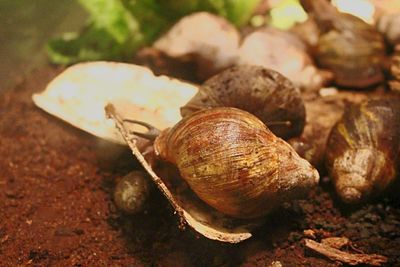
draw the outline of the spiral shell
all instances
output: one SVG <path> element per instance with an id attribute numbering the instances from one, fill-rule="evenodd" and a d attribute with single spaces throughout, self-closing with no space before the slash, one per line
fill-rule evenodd
<path id="1" fill-rule="evenodd" d="M 247 112 L 234 108 L 221 107 L 199 111 L 184 119 L 171 129 L 162 133 L 156 140 L 154 145 L 156 153 L 159 157 L 172 163 L 178 168 L 181 175 L 198 197 L 212 207 L 225 214 L 238 218 L 254 218 L 263 216 L 283 202 L 303 195 L 314 185 L 318 182 L 319 176 L 317 171 L 305 160 L 299 157 L 292 147 L 284 141 L 273 134 L 259 119 Z"/>
<path id="2" fill-rule="evenodd" d="M 327 167 L 335 185 L 337 192 L 343 201 L 349 203 L 358 203 L 368 199 L 377 195 L 384 191 L 395 178 L 399 172 L 400 140 L 400 104 L 399 100 L 387 100 L 382 99 L 365 101 L 359 105 L 352 105 L 345 113 L 341 120 L 336 124 L 332 130 L 328 141 L 326 159 Z"/>
<path id="3" fill-rule="evenodd" d="M 316 58 L 319 65 L 324 68 L 328 69 L 334 73 L 335 84 L 346 87 L 361 88 L 368 87 L 383 81 L 384 79 L 382 64 L 385 53 L 385 46 L 383 36 L 374 28 L 362 20 L 352 15 L 338 12 L 327 0 L 302 0 L 301 2 L 304 8 L 314 15 L 321 32 L 320 38 L 316 47 Z"/>
<path id="4" fill-rule="evenodd" d="M 132 171 L 121 179 L 117 184 L 115 188 L 114 195 L 114 201 L 117 207 L 124 212 L 132 214 L 137 213 L 143 210 L 144 204 L 148 198 L 150 192 L 151 186 L 149 177 L 144 173 L 140 171 Z"/>
<path id="5" fill-rule="evenodd" d="M 348 35 L 335 31 L 331 31 L 320 38 L 317 47 L 317 60 L 321 67 L 331 70 L 334 74 L 335 83 L 340 86 L 362 88 L 376 84 L 384 80 L 383 72 L 381 64 L 384 56 L 384 51 L 383 40 L 379 34 L 371 31 L 367 38 L 358 34 Z"/>

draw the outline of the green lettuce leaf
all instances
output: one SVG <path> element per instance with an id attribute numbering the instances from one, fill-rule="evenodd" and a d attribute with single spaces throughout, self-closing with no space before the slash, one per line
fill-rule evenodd
<path id="1" fill-rule="evenodd" d="M 137 0 L 77 0 L 89 12 L 89 20 L 86 26 L 79 32 L 65 34 L 48 42 L 47 51 L 50 59 L 53 63 L 67 65 L 83 61 L 102 60 L 116 60 L 120 61 L 129 60 L 140 47 L 150 44 L 163 32 L 167 30 L 171 25 L 184 16 L 197 11 L 208 11 L 225 17 L 237 26 L 241 26 L 247 22 L 260 0 Z"/>

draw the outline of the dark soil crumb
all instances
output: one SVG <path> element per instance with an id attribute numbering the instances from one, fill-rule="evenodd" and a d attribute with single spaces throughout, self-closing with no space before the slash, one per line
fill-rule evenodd
<path id="1" fill-rule="evenodd" d="M 15 88 L 4 91 L 0 96 L 0 266 L 243 266 L 267 266 L 278 261 L 284 266 L 336 266 L 340 265 L 306 249 L 303 244 L 304 230 L 313 229 L 323 236 L 345 236 L 351 240 L 354 248 L 365 253 L 378 253 L 390 258 L 386 266 L 400 266 L 400 208 L 397 197 L 388 197 L 360 207 L 344 207 L 336 200 L 329 182 L 325 181 L 304 200 L 286 206 L 269 216 L 265 225 L 256 231 L 253 238 L 237 245 L 225 244 L 205 239 L 189 229 L 179 230 L 177 219 L 168 203 L 157 190 L 153 190 L 150 200 L 142 214 L 127 216 L 117 211 L 112 200 L 112 192 L 116 181 L 132 170 L 140 168 L 127 149 L 113 146 L 76 129 L 36 108 L 31 100 L 32 93 L 43 90 L 46 85 L 61 69 L 48 68 L 34 73 Z"/>

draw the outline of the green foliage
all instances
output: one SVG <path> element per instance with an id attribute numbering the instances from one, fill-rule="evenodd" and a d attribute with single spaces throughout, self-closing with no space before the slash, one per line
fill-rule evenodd
<path id="1" fill-rule="evenodd" d="M 47 48 L 50 59 L 53 63 L 66 65 L 82 61 L 99 60 L 125 60 L 133 56 L 137 49 L 152 42 L 163 32 L 179 19 L 184 16 L 197 11 L 208 11 L 225 17 L 237 26 L 245 24 L 249 19 L 252 12 L 260 0 L 79 0 L 80 4 L 89 12 L 89 20 L 87 26 L 78 33 L 66 33 L 59 37 L 49 41 Z"/>

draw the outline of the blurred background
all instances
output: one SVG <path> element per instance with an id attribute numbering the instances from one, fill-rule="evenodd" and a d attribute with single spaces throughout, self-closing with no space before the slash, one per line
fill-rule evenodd
<path id="1" fill-rule="evenodd" d="M 39 67 L 47 62 L 47 58 L 44 46 L 50 38 L 66 31 L 74 31 L 79 29 L 84 23 L 87 18 L 87 14 L 80 5 L 76 1 L 68 0 L 37 0 L 33 1 L 29 0 L 2 0 L 0 3 L 0 90 L 10 87 L 34 67 Z"/>
<path id="2" fill-rule="evenodd" d="M 90 16 L 89 13 L 97 12 L 87 7 L 103 1 L 67 0 L 38 0 L 34 1 L 26 0 L 1 0 L 0 5 L 0 90 L 11 87 L 27 73 L 34 68 L 40 67 L 49 62 L 45 49 L 46 45 L 50 39 L 60 36 L 64 33 L 73 32 L 80 32 Z M 308 17 L 301 8 L 297 0 L 252 0 L 248 2 L 259 4 L 256 12 L 250 22 L 253 26 L 267 24 L 286 29 L 292 26 L 296 22 L 303 21 Z M 217 3 L 221 3 L 224 1 L 214 1 L 182 0 L 174 2 L 168 1 L 133 1 L 127 0 L 123 3 L 131 7 L 130 12 L 139 19 L 139 23 L 159 18 L 162 13 L 173 12 L 164 16 L 167 17 L 173 14 L 177 20 L 178 12 L 174 14 L 180 7 L 179 12 L 186 12 L 195 5 L 208 5 L 206 9 L 220 14 Z M 340 10 L 356 14 L 371 23 L 374 16 L 382 12 L 394 12 L 400 9 L 400 1 L 396 0 L 331 0 Z M 150 9 L 142 8 L 150 3 L 159 7 L 159 13 L 151 14 L 145 14 Z M 231 17 L 238 14 L 234 9 L 230 15 L 228 9 L 228 14 L 222 14 L 233 22 L 239 18 Z M 140 29 L 140 33 L 149 34 L 147 29 Z"/>

